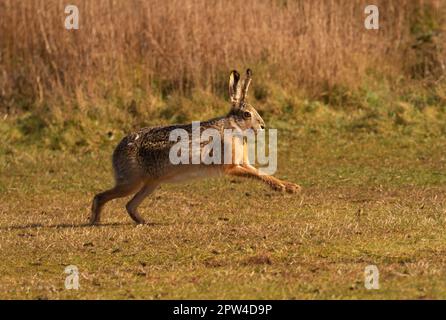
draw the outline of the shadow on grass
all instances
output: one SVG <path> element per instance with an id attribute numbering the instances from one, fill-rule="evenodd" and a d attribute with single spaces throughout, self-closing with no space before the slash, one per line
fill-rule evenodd
<path id="1" fill-rule="evenodd" d="M 124 223 L 120 223 L 116 222 L 114 223 L 104 223 L 96 225 L 92 225 L 88 223 L 73 224 L 67 223 L 47 225 L 36 223 L 28 224 L 24 225 L 4 226 L 0 226 L 0 231 L 24 230 L 29 229 L 36 229 L 40 228 L 45 229 L 53 229 L 76 228 L 95 228 L 108 227 L 131 226 L 138 226 L 134 223 L 130 222 Z M 147 223 L 143 226 L 162 226 L 168 224 L 158 223 Z"/>

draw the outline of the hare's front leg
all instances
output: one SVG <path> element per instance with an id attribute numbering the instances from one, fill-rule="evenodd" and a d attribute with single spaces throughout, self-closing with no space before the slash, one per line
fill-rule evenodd
<path id="1" fill-rule="evenodd" d="M 273 190 L 278 191 L 286 191 L 290 193 L 295 193 L 300 191 L 301 187 L 298 185 L 293 183 L 282 181 L 272 176 L 266 175 L 261 175 L 255 167 L 248 165 L 239 166 L 241 165 L 236 165 L 234 166 L 230 166 L 225 169 L 226 174 L 243 177 L 249 177 L 258 179 L 270 186 Z"/>
<path id="2" fill-rule="evenodd" d="M 285 186 L 285 191 L 289 192 L 290 193 L 296 193 L 300 192 L 302 188 L 298 185 L 294 183 L 282 180 L 279 179 L 272 176 L 264 175 L 260 174 L 258 169 L 253 166 L 249 164 L 244 164 L 243 166 L 255 172 L 261 176 L 261 177 L 265 177 L 267 183 L 268 179 L 270 179 L 275 182 L 279 183 L 281 185 Z"/>
<path id="3" fill-rule="evenodd" d="M 291 182 L 281 180 L 281 183 L 285 185 L 285 188 L 288 193 L 297 193 L 301 191 L 302 189 L 303 188 L 299 185 Z"/>
<path id="4" fill-rule="evenodd" d="M 265 183 L 266 183 L 273 189 L 277 191 L 286 191 L 290 193 L 296 193 L 301 191 L 301 187 L 299 185 L 289 182 L 284 181 L 276 178 L 272 176 L 260 174 L 260 171 L 255 167 L 250 164 L 248 154 L 248 148 L 245 143 L 243 146 L 243 162 L 241 166 L 249 171 L 251 175 L 255 175 L 256 176 Z"/>

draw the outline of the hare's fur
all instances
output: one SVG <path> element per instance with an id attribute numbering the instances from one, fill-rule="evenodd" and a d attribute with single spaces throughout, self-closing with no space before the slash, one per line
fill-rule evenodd
<path id="1" fill-rule="evenodd" d="M 259 174 L 258 170 L 247 162 L 245 152 L 242 158 L 236 160 L 233 154 L 233 160 L 231 164 L 172 164 L 169 158 L 170 149 L 175 142 L 169 140 L 170 132 L 175 129 L 185 129 L 191 136 L 192 130 L 192 124 L 144 128 L 130 134 L 123 138 L 116 148 L 113 154 L 113 166 L 115 177 L 115 187 L 96 195 L 93 200 L 90 224 L 97 224 L 100 220 L 101 210 L 105 203 L 113 199 L 135 194 L 131 200 L 127 203 L 126 208 L 132 219 L 139 224 L 145 223 L 143 219 L 139 214 L 137 209 L 141 202 L 157 188 L 161 183 L 172 183 L 185 181 L 195 178 L 228 175 L 255 178 L 262 181 L 277 191 L 298 192 L 301 187 L 293 183 L 283 181 L 271 176 Z M 232 106 L 231 111 L 225 116 L 200 123 L 200 131 L 210 128 L 218 130 L 223 138 L 223 129 L 231 129 L 244 130 L 249 129 L 258 130 L 264 128 L 264 121 L 253 107 L 246 102 L 246 96 L 251 80 L 251 73 L 248 69 L 246 79 L 242 82 L 237 71 L 231 72 L 229 83 L 229 90 Z M 243 144 L 243 140 L 235 139 L 231 142 L 233 150 L 239 144 Z"/>

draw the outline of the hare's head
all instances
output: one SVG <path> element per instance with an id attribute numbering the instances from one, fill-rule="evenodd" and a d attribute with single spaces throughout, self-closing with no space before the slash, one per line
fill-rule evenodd
<path id="1" fill-rule="evenodd" d="M 240 81 L 240 74 L 235 70 L 231 71 L 229 82 L 229 94 L 232 105 L 231 111 L 228 116 L 234 120 L 238 127 L 242 130 L 252 129 L 256 131 L 261 130 L 265 128 L 265 123 L 254 107 L 246 101 L 248 91 L 251 81 L 252 72 L 249 68 L 246 73 L 246 78 L 242 81 Z"/>

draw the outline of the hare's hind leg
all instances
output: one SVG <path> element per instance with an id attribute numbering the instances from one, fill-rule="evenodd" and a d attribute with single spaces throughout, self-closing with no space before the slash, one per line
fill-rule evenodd
<path id="1" fill-rule="evenodd" d="M 132 183 L 118 184 L 113 188 L 98 194 L 94 197 L 91 211 L 90 224 L 97 224 L 100 220 L 101 211 L 104 205 L 109 201 L 113 199 L 127 196 L 134 192 L 141 186 L 141 182 L 134 182 Z"/>
<path id="2" fill-rule="evenodd" d="M 158 185 L 158 184 L 154 182 L 149 182 L 151 183 L 146 183 L 135 195 L 127 204 L 126 207 L 128 213 L 133 220 L 138 224 L 143 224 L 145 223 L 144 219 L 140 216 L 137 210 L 138 206 L 142 203 L 143 200 L 155 190 Z"/>

